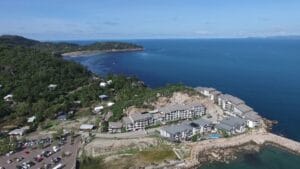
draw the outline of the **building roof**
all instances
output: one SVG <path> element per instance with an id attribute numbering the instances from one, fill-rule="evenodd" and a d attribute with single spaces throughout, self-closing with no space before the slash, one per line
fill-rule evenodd
<path id="1" fill-rule="evenodd" d="M 253 110 L 253 109 L 245 104 L 240 104 L 236 106 L 236 108 L 244 113 L 248 112 Z"/>
<path id="2" fill-rule="evenodd" d="M 98 96 L 100 97 L 98 98 L 103 99 L 108 98 L 108 96 L 103 94 Z"/>
<path id="3" fill-rule="evenodd" d="M 108 102 L 107 105 L 109 107 L 113 106 L 115 103 L 113 102 Z"/>
<path id="4" fill-rule="evenodd" d="M 194 102 L 187 103 L 186 106 L 186 107 L 190 108 L 195 107 L 204 107 L 203 104 L 202 104 L 199 102 L 194 101 Z"/>
<path id="5" fill-rule="evenodd" d="M 233 128 L 234 127 L 221 123 L 220 123 L 215 126 L 215 127 L 220 130 L 224 130 L 230 132 Z"/>
<path id="6" fill-rule="evenodd" d="M 223 93 L 217 90 L 214 91 L 212 91 L 211 94 L 214 95 L 219 95 Z"/>
<path id="7" fill-rule="evenodd" d="M 233 104 L 237 105 L 241 104 L 245 104 L 244 101 L 234 96 L 228 94 L 224 94 L 219 97 L 225 100 L 229 101 Z"/>
<path id="8" fill-rule="evenodd" d="M 201 118 L 200 119 L 194 120 L 190 123 L 192 126 L 195 125 L 199 126 L 203 126 L 213 124 L 209 121 Z"/>
<path id="9" fill-rule="evenodd" d="M 30 123 L 34 122 L 36 118 L 36 116 L 32 116 L 32 117 L 27 118 L 27 122 Z"/>
<path id="10" fill-rule="evenodd" d="M 236 126 L 240 126 L 244 124 L 245 124 L 245 120 L 241 118 L 237 117 L 230 117 L 225 119 L 224 119 L 219 123 L 225 124 L 229 126 L 235 127 Z"/>
<path id="11" fill-rule="evenodd" d="M 257 112 L 251 111 L 249 113 L 248 111 L 245 115 L 245 119 L 248 120 L 254 121 L 258 121 L 263 118 L 260 117 L 262 116 L 259 116 Z"/>
<path id="12" fill-rule="evenodd" d="M 60 114 L 62 115 L 58 115 L 56 118 L 59 120 L 66 120 L 67 118 L 67 114 Z"/>
<path id="13" fill-rule="evenodd" d="M 136 121 L 147 120 L 153 117 L 152 116 L 152 115 L 148 113 L 136 113 L 132 114 L 129 116 L 132 121 Z"/>
<path id="14" fill-rule="evenodd" d="M 128 117 L 123 117 L 122 120 L 123 123 L 128 124 L 133 123 L 131 119 Z"/>
<path id="15" fill-rule="evenodd" d="M 191 131 L 192 131 L 192 127 L 188 124 L 184 123 L 182 123 L 177 125 L 173 125 L 167 126 L 162 128 L 162 130 L 164 130 L 169 133 L 173 135 L 174 134 L 180 133 L 186 131 L 190 130 Z"/>
<path id="16" fill-rule="evenodd" d="M 199 92 L 206 91 L 211 92 L 216 91 L 216 89 L 209 87 L 198 87 L 194 88 L 194 89 Z"/>
<path id="17" fill-rule="evenodd" d="M 88 124 L 83 124 L 80 126 L 80 130 L 90 130 L 94 128 L 94 125 Z"/>
<path id="18" fill-rule="evenodd" d="M 2 98 L 5 100 L 10 99 L 14 96 L 11 94 L 9 94 L 4 97 Z"/>
<path id="19" fill-rule="evenodd" d="M 164 113 L 168 113 L 179 110 L 186 110 L 190 108 L 186 105 L 180 104 L 171 104 L 173 105 L 168 105 L 164 107 L 158 109 L 159 111 Z"/>
<path id="20" fill-rule="evenodd" d="M 57 84 L 50 84 L 49 83 L 48 88 L 56 88 L 57 86 Z"/>
<path id="21" fill-rule="evenodd" d="M 122 123 L 120 122 L 109 122 L 109 128 L 122 128 Z"/>
<path id="22" fill-rule="evenodd" d="M 24 127 L 16 129 L 15 129 L 9 132 L 8 134 L 11 135 L 22 135 L 30 128 L 28 127 Z"/>

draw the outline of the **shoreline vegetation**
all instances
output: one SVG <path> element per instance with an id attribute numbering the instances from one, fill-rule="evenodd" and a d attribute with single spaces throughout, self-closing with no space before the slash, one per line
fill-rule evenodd
<path id="1" fill-rule="evenodd" d="M 127 52 L 131 52 L 142 51 L 145 49 L 141 48 L 134 48 L 130 49 L 120 49 L 104 50 L 91 50 L 77 51 L 60 54 L 65 57 L 87 57 L 93 55 L 95 55 L 105 53 L 110 53 Z"/>
<path id="2" fill-rule="evenodd" d="M 123 110 L 127 109 L 133 106 L 146 109 L 161 96 L 169 97 L 175 92 L 181 91 L 191 94 L 196 91 L 182 85 L 171 85 L 164 87 L 155 89 L 151 89 L 145 86 L 143 82 L 134 77 L 129 77 L 118 75 L 109 75 L 106 77 L 101 77 L 97 76 L 82 66 L 73 62 L 63 60 L 62 56 L 78 57 L 105 52 L 123 52 L 140 51 L 144 48 L 134 44 L 120 43 L 118 42 L 98 43 L 86 46 L 66 43 L 53 43 L 36 41 L 17 36 L 0 36 L 0 52 L 1 56 L 0 61 L 0 94 L 1 98 L 0 103 L 0 123 L 1 131 L 5 131 L 29 124 L 31 132 L 46 130 L 53 127 L 53 122 L 61 112 L 66 112 L 69 118 L 75 121 L 77 117 L 93 116 L 91 107 L 95 107 L 101 103 L 107 103 L 99 99 L 99 94 L 105 94 L 111 97 L 115 104 L 104 109 L 102 113 L 107 114 L 113 112 L 107 121 L 117 121 L 121 119 L 123 115 Z M 176 144 L 172 148 L 169 143 L 161 149 L 158 144 L 156 151 L 149 151 L 140 147 L 136 150 L 126 152 L 122 155 L 134 154 L 137 158 L 147 157 L 144 161 L 151 163 L 153 161 L 160 163 L 165 163 L 165 167 L 173 165 L 162 160 L 152 157 L 157 153 L 163 153 L 160 155 L 170 158 L 175 158 L 175 153 L 177 157 L 173 166 L 180 168 L 197 168 L 204 163 L 215 161 L 228 162 L 236 158 L 236 152 L 247 150 L 253 150 L 258 151 L 260 146 L 264 146 L 270 144 L 275 146 L 295 153 L 300 154 L 300 143 L 287 138 L 270 133 L 266 129 L 271 127 L 267 125 L 262 128 L 252 130 L 246 133 L 226 138 L 213 139 L 196 142 L 185 142 L 180 145 Z M 89 169 L 105 162 L 102 158 L 86 157 L 82 161 L 90 164 Z M 1 144 L 0 147 L 2 154 L 6 152 L 10 151 L 8 137 L 4 135 L 0 137 Z M 187 147 L 191 150 L 189 154 L 181 158 L 174 150 L 182 146 Z M 99 83 L 112 80 L 109 88 L 100 88 Z M 35 115 L 36 119 L 33 123 L 28 124 L 27 118 Z M 12 95 L 8 101 L 3 100 L 6 95 Z M 99 125 L 99 121 L 95 121 L 95 125 Z M 132 163 L 135 159 L 128 158 Z M 97 165 L 93 165 L 94 158 Z M 76 113 L 69 114 L 71 111 Z"/>

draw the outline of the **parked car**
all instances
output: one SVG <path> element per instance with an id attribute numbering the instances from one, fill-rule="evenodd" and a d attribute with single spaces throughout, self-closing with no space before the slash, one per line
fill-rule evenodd
<path id="1" fill-rule="evenodd" d="M 38 155 L 33 159 L 37 162 L 41 162 L 43 159 L 44 158 L 40 155 Z"/>
<path id="2" fill-rule="evenodd" d="M 15 151 L 11 151 L 7 153 L 6 156 L 9 156 L 13 154 L 14 152 Z"/>
<path id="3" fill-rule="evenodd" d="M 25 158 L 21 156 L 21 157 L 16 158 L 16 161 L 19 162 L 23 160 Z"/>
<path id="4" fill-rule="evenodd" d="M 55 157 L 57 158 L 52 158 L 52 160 L 51 161 L 55 164 L 59 163 L 61 160 L 61 158 L 59 157 Z"/>
<path id="5" fill-rule="evenodd" d="M 55 152 L 57 152 L 61 149 L 57 146 L 53 146 L 53 151 Z"/>

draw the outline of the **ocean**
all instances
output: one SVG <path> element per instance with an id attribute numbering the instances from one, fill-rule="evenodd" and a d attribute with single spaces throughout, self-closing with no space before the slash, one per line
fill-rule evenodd
<path id="1" fill-rule="evenodd" d="M 86 57 L 66 58 L 80 63 L 85 66 L 93 72 L 102 75 L 109 73 L 123 74 L 136 76 L 142 80 L 150 87 L 158 87 L 173 83 L 181 83 L 188 86 L 207 86 L 216 88 L 224 93 L 228 93 L 236 96 L 242 99 L 257 112 L 268 119 L 279 121 L 278 125 L 274 126 L 273 132 L 295 140 L 300 141 L 300 106 L 299 102 L 300 94 L 300 40 L 294 39 L 209 39 L 202 40 L 197 39 L 174 39 L 170 40 L 127 40 L 144 46 L 145 50 L 140 52 L 108 53 Z M 271 149 L 267 149 L 255 156 L 261 161 L 255 166 L 247 163 L 247 158 L 242 157 L 235 162 L 226 165 L 220 164 L 216 164 L 207 168 L 225 168 L 229 166 L 241 168 L 272 168 L 273 160 L 277 160 L 278 168 L 287 164 L 299 164 L 293 167 L 300 168 L 299 156 L 289 159 L 285 152 L 276 154 L 276 158 L 268 151 L 275 152 Z M 288 158 L 288 160 L 281 160 L 277 157 Z"/>

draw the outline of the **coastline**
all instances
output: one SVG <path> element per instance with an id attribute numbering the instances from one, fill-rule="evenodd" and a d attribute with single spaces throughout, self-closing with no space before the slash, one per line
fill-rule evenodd
<path id="1" fill-rule="evenodd" d="M 120 49 L 104 50 L 87 50 L 79 51 L 69 52 L 61 54 L 64 57 L 85 57 L 98 54 L 106 53 L 110 53 L 125 52 L 131 52 L 142 51 L 145 49 L 141 48 L 133 48 L 131 49 Z"/>
<path id="2" fill-rule="evenodd" d="M 185 168 L 196 168 L 200 167 L 208 162 L 228 162 L 236 158 L 234 154 L 238 153 L 238 149 L 243 149 L 244 146 L 254 145 L 260 148 L 264 146 L 270 145 L 288 152 L 300 155 L 300 143 L 296 141 L 271 133 L 264 131 L 253 131 L 255 132 L 243 134 L 235 137 L 218 139 L 214 140 L 210 140 L 196 143 L 190 143 L 189 146 L 191 146 L 191 152 L 190 157 L 186 160 L 185 164 Z M 214 157 L 208 160 L 204 159 L 208 154 Z M 227 155 L 230 154 L 228 158 L 229 159 L 225 159 L 224 152 L 227 152 Z M 253 151 L 256 151 L 255 147 Z"/>

